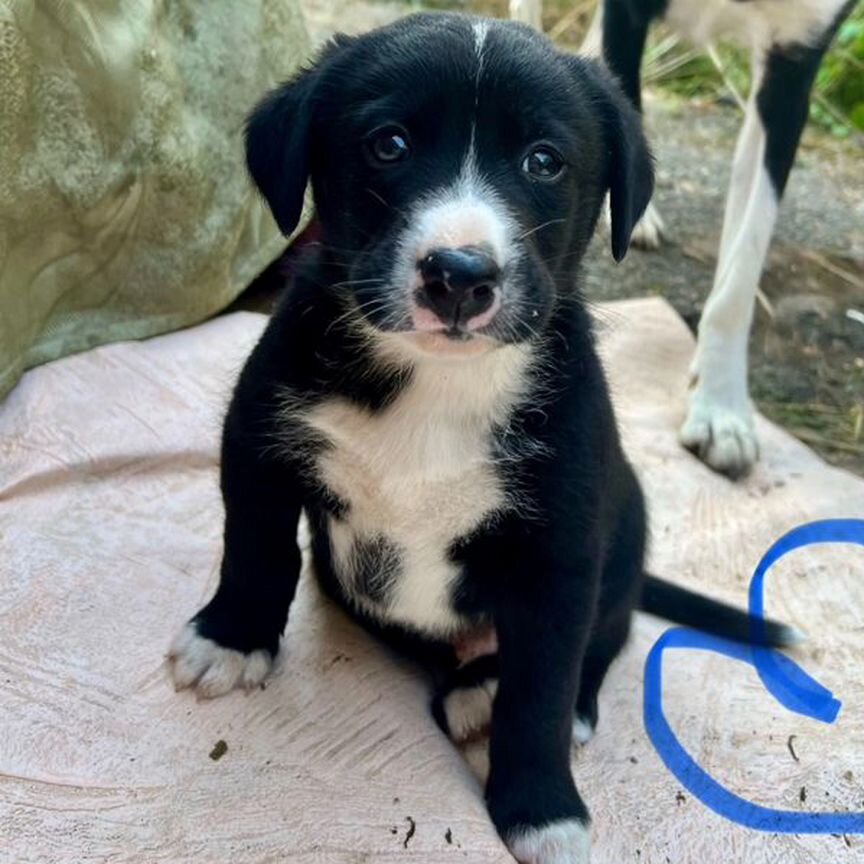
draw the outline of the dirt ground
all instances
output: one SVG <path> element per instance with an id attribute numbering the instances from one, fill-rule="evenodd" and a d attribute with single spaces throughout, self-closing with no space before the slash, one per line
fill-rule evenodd
<path id="1" fill-rule="evenodd" d="M 808 129 L 787 190 L 761 286 L 766 302 L 758 304 L 751 342 L 751 392 L 760 410 L 821 453 L 827 460 L 864 475 L 864 148 L 860 141 L 839 142 Z M 732 152 L 741 120 L 740 109 L 731 105 L 685 102 L 658 92 L 647 94 L 645 110 L 649 135 L 657 157 L 658 183 L 655 199 L 671 237 L 659 252 L 632 251 L 618 266 L 610 259 L 604 230 L 597 233 L 585 271 L 585 293 L 592 301 L 661 294 L 694 330 L 712 281 Z M 317 42 L 336 31 L 359 32 L 423 7 L 419 4 L 347 0 L 304 0 L 310 31 Z"/>

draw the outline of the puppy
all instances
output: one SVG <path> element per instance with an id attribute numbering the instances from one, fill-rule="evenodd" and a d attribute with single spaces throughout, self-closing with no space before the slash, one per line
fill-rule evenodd
<path id="1" fill-rule="evenodd" d="M 759 455 L 747 382 L 748 339 L 756 294 L 781 199 L 808 114 L 810 90 L 825 51 L 853 2 L 844 0 L 601 0 L 603 56 L 636 109 L 641 107 L 639 72 L 649 24 L 659 19 L 698 43 L 714 37 L 730 37 L 751 48 L 753 83 L 735 153 L 714 280 L 700 323 L 688 412 L 680 433 L 681 442 L 713 468 L 734 477 L 747 473 Z M 653 249 L 659 245 L 664 225 L 655 208 L 650 205 L 634 233 L 634 241 Z"/>
<path id="2" fill-rule="evenodd" d="M 644 576 L 645 512 L 639 485 L 621 449 L 604 376 L 594 349 L 589 315 L 578 293 L 579 266 L 607 192 L 611 198 L 613 256 L 620 258 L 652 192 L 652 165 L 637 113 L 599 66 L 562 53 L 527 26 L 448 15 L 418 15 L 358 38 L 337 37 L 301 76 L 270 94 L 251 115 L 246 136 L 249 171 L 286 235 L 295 228 L 311 176 L 322 241 L 301 269 L 240 376 L 224 427 L 222 486 L 226 515 L 221 580 L 216 594 L 179 635 L 171 651 L 175 683 L 209 697 L 261 682 L 271 666 L 297 584 L 302 559 L 294 537 L 302 509 L 310 520 L 314 569 L 324 591 L 371 631 L 427 664 L 436 688 L 433 711 L 443 728 L 461 740 L 491 722 L 487 806 L 501 836 L 519 861 L 549 864 L 589 860 L 589 816 L 569 770 L 571 735 L 586 738 L 597 722 L 597 693 L 608 667 L 625 642 L 636 605 L 740 639 L 748 636 L 747 616 Z M 773 624 L 760 635 L 767 642 L 786 642 L 789 632 Z"/>

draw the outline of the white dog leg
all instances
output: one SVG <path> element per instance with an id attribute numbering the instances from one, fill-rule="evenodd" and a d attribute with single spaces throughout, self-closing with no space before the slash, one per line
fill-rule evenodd
<path id="1" fill-rule="evenodd" d="M 602 58 L 603 54 L 602 44 L 603 40 L 603 9 L 604 5 L 603 0 L 599 0 L 592 21 L 580 47 L 579 52 L 580 55 L 596 59 Z"/>
<path id="2" fill-rule="evenodd" d="M 691 369 L 693 384 L 687 417 L 680 432 L 681 442 L 714 469 L 735 476 L 745 473 L 759 456 L 747 383 L 749 333 L 755 296 L 777 215 L 778 196 L 764 163 L 766 135 L 753 95 L 748 104 L 745 121 L 738 141 L 725 213 L 719 258 L 713 287 L 701 317 L 696 355 Z"/>
<path id="3" fill-rule="evenodd" d="M 509 0 L 509 15 L 512 20 L 518 21 L 529 25 L 542 32 L 542 0 Z"/>

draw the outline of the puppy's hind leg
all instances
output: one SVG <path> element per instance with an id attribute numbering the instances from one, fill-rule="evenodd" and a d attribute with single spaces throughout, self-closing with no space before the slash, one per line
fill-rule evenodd
<path id="1" fill-rule="evenodd" d="M 573 728 L 573 743 L 579 745 L 584 745 L 592 738 L 598 724 L 598 694 L 610 666 L 621 650 L 628 637 L 630 619 L 629 612 L 615 622 L 605 625 L 603 634 L 595 635 L 587 651 L 583 664 L 578 696 L 575 709 Z"/>
<path id="2" fill-rule="evenodd" d="M 446 677 L 435 693 L 431 708 L 433 716 L 439 726 L 457 747 L 481 786 L 485 787 L 489 772 L 489 733 L 494 699 L 497 692 L 498 664 L 497 654 L 487 654 L 471 660 Z"/>
<path id="3" fill-rule="evenodd" d="M 492 715 L 492 707 L 498 684 L 498 657 L 494 654 L 480 657 L 460 667 L 437 691 L 432 701 L 432 714 L 441 729 L 457 744 L 463 744 L 471 739 L 488 733 Z"/>
<path id="4" fill-rule="evenodd" d="M 754 85 L 737 145 L 724 218 L 719 258 L 713 286 L 700 321 L 696 354 L 691 370 L 693 381 L 688 413 L 680 433 L 680 440 L 712 468 L 733 477 L 747 473 L 757 458 L 758 450 L 747 383 L 749 333 L 752 319 L 754 299 L 775 224 L 779 201 L 793 163 L 797 145 L 808 114 L 809 93 L 822 51 L 799 46 L 786 49 L 773 49 L 765 59 L 762 75 L 754 75 Z"/>

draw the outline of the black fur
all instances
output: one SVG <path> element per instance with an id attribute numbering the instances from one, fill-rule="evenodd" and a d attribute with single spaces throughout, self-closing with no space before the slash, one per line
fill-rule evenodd
<path id="1" fill-rule="evenodd" d="M 491 770 L 486 791 L 490 813 L 503 837 L 559 819 L 588 819 L 569 769 L 573 710 L 596 722 L 596 696 L 604 675 L 627 637 L 632 610 L 640 603 L 646 531 L 643 493 L 621 449 L 603 371 L 595 353 L 589 316 L 578 292 L 579 265 L 607 192 L 611 192 L 614 255 L 620 258 L 652 191 L 652 165 L 636 113 L 599 66 L 557 52 L 546 40 L 521 25 L 497 23 L 488 34 L 480 77 L 471 19 L 445 15 L 410 17 L 380 31 L 331 44 L 316 65 L 269 96 L 251 116 L 247 136 L 249 169 L 285 233 L 294 231 L 308 171 L 313 184 L 323 239 L 301 270 L 242 372 L 225 424 L 221 477 L 226 513 L 224 561 L 218 593 L 194 620 L 200 633 L 229 648 L 276 652 L 299 576 L 300 554 L 292 537 L 302 508 L 310 516 L 316 572 L 326 592 L 375 633 L 427 662 L 441 690 L 465 685 L 451 644 L 442 634 L 416 631 L 373 616 L 345 592 L 332 559 L 328 525 L 350 517 L 352 502 L 339 500 L 315 472 L 315 457 L 330 445 L 296 420 L 303 411 L 338 396 L 378 414 L 397 401 L 416 373 L 410 363 L 383 362 L 370 346 L 369 333 L 409 329 L 396 296 L 402 289 L 380 279 L 390 271 L 412 204 L 453 181 L 465 160 L 473 124 L 478 168 L 520 226 L 505 324 L 485 331 L 500 344 L 531 344 L 544 373 L 533 396 L 524 400 L 490 440 L 500 482 L 527 508 L 503 509 L 450 547 L 450 558 L 460 569 L 451 604 L 472 626 L 495 625 L 499 655 L 472 668 L 486 676 L 493 666 L 500 680 L 491 729 Z M 359 550 L 367 595 L 380 599 L 400 576 L 400 555 L 385 537 L 371 537 Z M 411 137 L 415 153 L 408 167 L 375 168 L 363 153 L 370 131 L 397 122 Z M 539 139 L 563 153 L 567 167 L 556 182 L 536 182 L 519 172 L 525 150 Z M 286 387 L 302 409 L 284 410 Z"/>
<path id="2" fill-rule="evenodd" d="M 766 149 L 764 161 L 778 198 L 782 197 L 794 160 L 799 141 L 808 117 L 810 92 L 823 57 L 840 25 L 855 3 L 850 0 L 839 13 L 830 27 L 814 44 L 802 45 L 772 46 L 765 61 L 765 72 L 757 97 L 758 110 L 766 131 Z"/>

